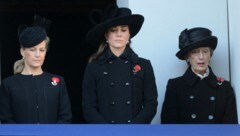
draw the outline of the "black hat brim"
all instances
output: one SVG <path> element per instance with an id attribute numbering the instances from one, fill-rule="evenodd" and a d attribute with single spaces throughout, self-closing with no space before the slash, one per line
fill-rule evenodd
<path id="1" fill-rule="evenodd" d="M 217 37 L 213 36 L 209 36 L 209 37 L 202 39 L 198 41 L 194 42 L 190 44 L 184 48 L 180 50 L 176 53 L 176 55 L 180 60 L 184 60 L 187 58 L 185 58 L 187 53 L 192 50 L 200 47 L 209 47 L 213 49 L 214 51 L 217 45 Z"/>
<path id="2" fill-rule="evenodd" d="M 135 36 L 140 30 L 142 26 L 144 19 L 145 18 L 141 15 L 135 14 L 133 15 L 125 16 L 112 19 L 106 21 L 97 25 L 90 30 L 87 34 L 85 38 L 88 44 L 92 45 L 93 46 L 99 46 L 100 43 L 105 39 L 104 35 L 107 31 L 109 28 L 121 25 L 128 25 L 130 29 L 130 36 L 131 38 Z"/>

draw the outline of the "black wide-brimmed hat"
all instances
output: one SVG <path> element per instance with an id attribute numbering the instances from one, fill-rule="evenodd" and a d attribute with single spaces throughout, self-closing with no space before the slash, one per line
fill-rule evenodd
<path id="1" fill-rule="evenodd" d="M 105 40 L 104 34 L 106 33 L 109 28 L 122 25 L 128 25 L 130 30 L 130 36 L 131 38 L 135 36 L 140 30 L 144 21 L 144 17 L 142 15 L 136 14 L 132 14 L 131 10 L 128 8 L 118 8 L 117 5 L 113 5 L 111 6 L 110 6 L 103 11 L 101 10 L 94 10 L 91 15 L 90 18 L 91 22 L 96 25 L 91 29 L 90 29 L 85 38 L 86 38 L 87 43 L 94 46 L 99 46 L 99 44 Z"/>
<path id="2" fill-rule="evenodd" d="M 47 35 L 47 32 L 46 32 L 49 27 L 51 23 L 51 21 L 37 15 L 34 16 L 34 21 L 33 26 L 29 27 L 27 25 L 23 25 L 19 26 L 18 31 L 19 38 L 19 42 L 21 46 L 27 48 L 32 47 L 37 45 L 46 39 Z"/>
<path id="3" fill-rule="evenodd" d="M 212 33 L 209 29 L 201 27 L 195 27 L 197 28 L 187 29 L 183 30 L 180 34 L 179 39 L 179 49 L 180 49 L 176 54 L 177 57 L 182 60 L 187 59 L 185 58 L 187 53 L 192 50 L 201 47 L 211 47 L 214 51 L 217 45 L 217 41 L 218 41 L 217 37 L 212 35 Z"/>

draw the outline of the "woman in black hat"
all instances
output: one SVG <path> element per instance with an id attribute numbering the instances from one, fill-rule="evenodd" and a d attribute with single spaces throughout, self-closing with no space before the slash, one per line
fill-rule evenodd
<path id="1" fill-rule="evenodd" d="M 44 62 L 45 56 L 48 49 L 49 39 L 44 28 L 40 26 L 33 26 L 31 27 L 25 27 L 24 30 L 19 33 L 19 40 L 21 47 L 20 51 L 23 58 L 15 62 L 14 69 L 14 75 L 7 78 L 3 80 L 1 84 L 0 99 L 0 117 L 1 123 L 39 124 L 66 123 L 71 123 L 71 111 L 70 104 L 66 87 L 65 83 L 63 78 L 57 75 L 51 74 L 43 71 L 42 66 Z"/>
<path id="2" fill-rule="evenodd" d="M 186 29 L 182 31 L 179 37 L 179 50 L 176 55 L 180 60 L 186 60 L 189 65 L 188 69 L 183 76 L 168 80 L 167 88 L 161 114 L 161 123 L 176 124 L 174 123 L 185 124 L 233 124 L 238 123 L 237 117 L 237 113 L 235 97 L 233 89 L 229 82 L 220 77 L 216 77 L 209 65 L 210 60 L 217 45 L 217 37 L 213 36 L 211 31 L 206 28 L 201 28 L 197 27 L 199 28 Z"/>
<path id="3" fill-rule="evenodd" d="M 83 102 L 82 102 L 84 117 L 88 123 L 114 123 L 118 124 L 133 123 L 150 123 L 156 113 L 157 105 L 157 92 L 153 70 L 150 61 L 139 57 L 137 55 L 130 47 L 130 38 L 134 37 L 139 31 L 143 23 L 144 19 L 142 15 L 131 14 L 131 10 L 127 8 L 119 8 L 115 6 L 108 9 L 104 12 L 98 11 L 98 15 L 104 15 L 103 21 L 91 29 L 86 36 L 86 39 L 88 43 L 94 46 L 100 45 L 99 50 L 91 56 L 89 64 L 87 65 L 83 82 Z"/>

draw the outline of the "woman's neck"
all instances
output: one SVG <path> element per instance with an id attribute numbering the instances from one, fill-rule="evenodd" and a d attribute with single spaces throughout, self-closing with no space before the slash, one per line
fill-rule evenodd
<path id="1" fill-rule="evenodd" d="M 193 67 L 191 67 L 192 71 L 199 77 L 202 79 L 208 76 L 209 74 L 209 68 L 206 69 L 206 71 L 196 72 Z"/>
<path id="2" fill-rule="evenodd" d="M 111 50 L 114 55 L 118 57 L 124 52 L 125 48 L 114 48 L 110 47 Z"/>
<path id="3" fill-rule="evenodd" d="M 24 68 L 22 72 L 21 73 L 21 74 L 26 75 L 41 75 L 43 72 L 41 68 L 34 69 Z"/>

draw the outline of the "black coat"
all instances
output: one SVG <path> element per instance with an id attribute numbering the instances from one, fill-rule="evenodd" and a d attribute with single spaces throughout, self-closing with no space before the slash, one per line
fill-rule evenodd
<path id="1" fill-rule="evenodd" d="M 48 73 L 44 72 L 43 74 L 37 76 L 17 74 L 7 78 L 3 80 L 1 84 L 0 97 L 0 118 L 3 123 L 17 123 L 26 124 L 45 123 L 43 124 L 50 123 L 71 123 L 71 118 L 72 116 L 71 112 L 71 108 L 65 83 L 64 79 L 62 77 Z M 52 82 L 54 77 L 59 79 L 59 82 Z"/>
<path id="2" fill-rule="evenodd" d="M 214 74 L 209 67 L 210 71 L 209 76 L 201 80 L 198 76 L 192 72 L 191 68 L 189 67 L 185 74 L 182 76 L 174 79 L 170 79 L 168 82 L 165 98 L 162 109 L 161 118 L 161 123 L 168 123 L 172 124 L 176 123 L 199 124 L 232 124 L 237 123 L 237 113 L 235 97 L 234 92 L 229 82 L 225 81 L 221 83 Z"/>
<path id="3" fill-rule="evenodd" d="M 108 47 L 100 58 L 88 64 L 85 73 L 83 84 L 83 111 L 85 119 L 89 123 L 115 123 L 119 124 L 130 123 L 150 123 L 156 113 L 157 105 L 157 92 L 154 74 L 150 61 L 140 58 L 139 58 L 128 46 L 120 57 L 115 57 L 112 53 Z M 137 65 L 141 66 L 141 70 L 133 73 L 133 68 Z"/>

